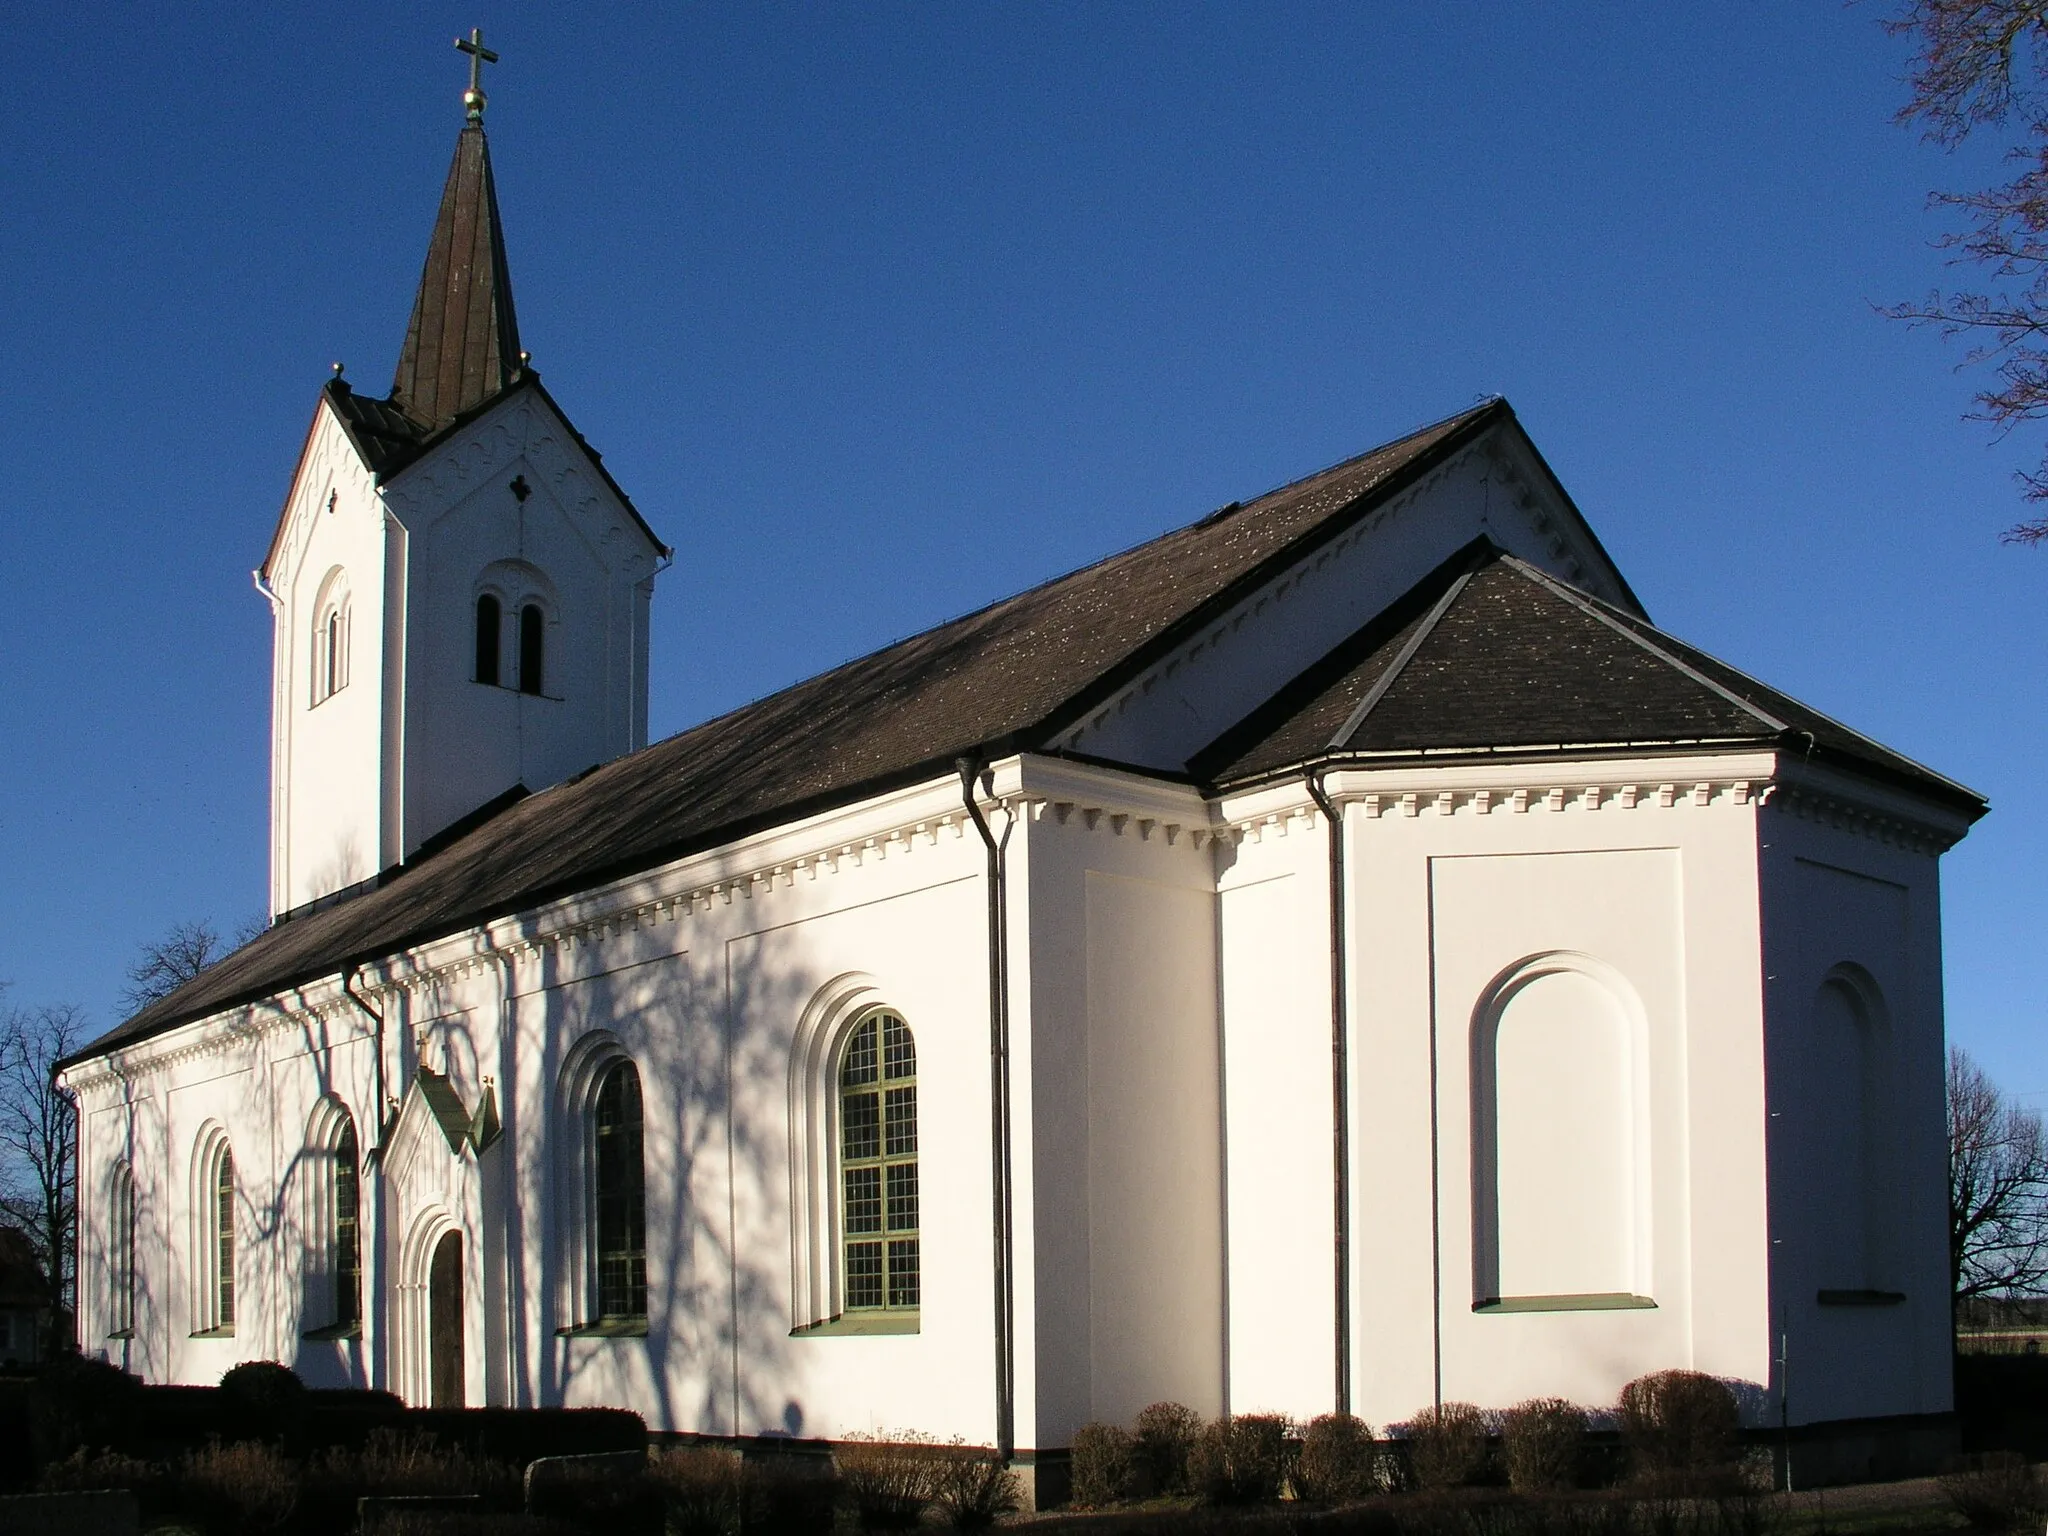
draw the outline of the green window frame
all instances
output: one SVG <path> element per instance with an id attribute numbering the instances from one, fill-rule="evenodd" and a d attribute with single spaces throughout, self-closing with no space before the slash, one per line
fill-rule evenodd
<path id="1" fill-rule="evenodd" d="M 846 1035 L 838 1070 L 843 1312 L 848 1315 L 915 1314 L 922 1304 L 917 1107 L 917 1057 L 912 1031 L 898 1012 L 878 1008 L 864 1015 Z"/>
<path id="2" fill-rule="evenodd" d="M 214 1236 L 217 1244 L 216 1259 L 214 1325 L 217 1329 L 230 1330 L 235 1325 L 235 1252 L 236 1248 L 234 1162 L 231 1148 L 223 1143 L 218 1155 L 215 1184 Z"/>

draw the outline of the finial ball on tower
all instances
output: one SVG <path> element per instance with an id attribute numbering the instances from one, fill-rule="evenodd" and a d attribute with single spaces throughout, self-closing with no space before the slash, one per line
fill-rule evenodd
<path id="1" fill-rule="evenodd" d="M 500 55 L 484 46 L 480 28 L 473 28 L 468 39 L 458 38 L 454 40 L 454 47 L 470 56 L 470 81 L 462 97 L 468 122 L 481 125 L 488 100 L 481 86 L 481 65 L 498 62 Z"/>

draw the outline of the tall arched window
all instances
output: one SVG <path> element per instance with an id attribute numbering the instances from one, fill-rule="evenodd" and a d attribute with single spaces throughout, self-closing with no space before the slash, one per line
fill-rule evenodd
<path id="1" fill-rule="evenodd" d="M 620 1059 L 606 1067 L 596 1092 L 592 1118 L 594 1187 L 592 1250 L 594 1256 L 598 1320 L 608 1322 L 645 1319 L 647 1308 L 642 1094 L 637 1069 L 630 1060 Z"/>
<path id="2" fill-rule="evenodd" d="M 236 1320 L 235 1298 L 236 1228 L 234 1159 L 226 1135 L 215 1126 L 203 1137 L 194 1182 L 194 1261 L 193 1266 L 194 1334 L 199 1335 L 233 1335 Z"/>
<path id="3" fill-rule="evenodd" d="M 520 608 L 519 623 L 520 692 L 539 696 L 544 690 L 544 641 L 545 619 L 541 607 L 535 603 L 527 603 Z"/>
<path id="4" fill-rule="evenodd" d="M 134 1329 L 136 1193 L 132 1167 L 124 1162 L 117 1165 L 110 1182 L 108 1231 L 109 1337 L 120 1338 L 131 1337 Z"/>
<path id="5" fill-rule="evenodd" d="M 838 1072 L 843 1250 L 843 1305 L 847 1311 L 909 1311 L 920 1307 L 920 1270 L 916 1053 L 911 1031 L 898 1013 L 877 1009 L 862 1018 L 846 1036 Z"/>
<path id="6" fill-rule="evenodd" d="M 359 1192 L 360 1164 L 354 1120 L 345 1118 L 335 1145 L 333 1173 L 333 1210 L 331 1244 L 331 1269 L 334 1279 L 334 1324 L 343 1327 L 359 1323 L 361 1315 L 361 1259 L 359 1225 Z"/>
<path id="7" fill-rule="evenodd" d="M 475 681 L 482 684 L 497 686 L 501 677 L 500 657 L 502 626 L 502 611 L 499 599 L 494 594 L 486 593 L 477 597 L 475 615 Z"/>

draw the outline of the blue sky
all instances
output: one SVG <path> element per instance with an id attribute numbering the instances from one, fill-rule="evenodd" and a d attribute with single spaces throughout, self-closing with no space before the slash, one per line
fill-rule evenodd
<path id="1" fill-rule="evenodd" d="M 247 575 L 260 558 L 328 363 L 378 391 L 388 382 L 460 114 L 455 33 L 479 22 L 505 61 L 489 73 L 491 137 L 524 341 L 550 385 L 678 556 L 655 601 L 652 719 L 656 736 L 1503 391 L 1663 626 L 1991 795 L 1995 813 L 1944 861 L 1949 1028 L 2013 1089 L 2048 1096 L 2038 983 L 2048 816 L 2036 798 L 2047 555 L 1999 545 L 2040 440 L 1961 422 L 1974 383 L 1952 348 L 1873 313 L 1945 280 L 1926 191 L 1992 179 L 1990 145 L 1948 156 L 1892 124 L 1906 55 L 1873 4 L 1713 8 L 1508 4 L 556 7 L 474 1 L 466 6 L 27 8 L 0 31 L 0 361 L 0 973 L 17 1001 L 79 1000 L 106 1024 L 135 948 L 182 918 L 236 924 L 265 903 L 268 616 Z"/>

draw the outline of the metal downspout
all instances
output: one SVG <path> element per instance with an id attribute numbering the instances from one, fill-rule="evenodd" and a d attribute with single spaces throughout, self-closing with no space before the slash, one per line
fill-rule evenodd
<path id="1" fill-rule="evenodd" d="M 351 964 L 342 974 L 342 990 L 349 1000 L 372 1021 L 375 1027 L 376 1073 L 376 1141 L 367 1154 L 369 1158 L 379 1161 L 390 1126 L 387 1106 L 389 1102 L 385 1064 L 385 1018 L 353 990 L 353 978 L 360 966 Z"/>
<path id="2" fill-rule="evenodd" d="M 956 761 L 965 808 L 986 846 L 991 1049 L 991 1105 L 997 1454 L 1006 1464 L 1014 1455 L 1014 1344 L 1011 1195 L 1007 901 L 1003 844 L 996 839 L 976 799 L 975 781 L 984 767 L 976 757 L 962 757 Z"/>
<path id="3" fill-rule="evenodd" d="M 1350 1236 L 1348 1216 L 1349 1126 L 1346 923 L 1342 818 L 1326 791 L 1323 779 L 1326 769 L 1307 774 L 1305 782 L 1328 827 L 1329 941 L 1331 960 L 1331 1051 L 1332 1055 L 1333 1173 L 1335 1412 L 1351 1412 Z"/>

